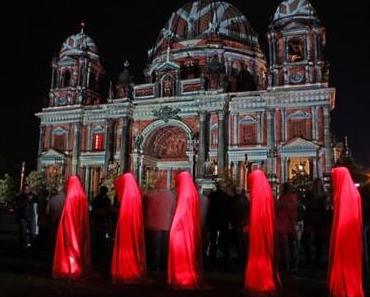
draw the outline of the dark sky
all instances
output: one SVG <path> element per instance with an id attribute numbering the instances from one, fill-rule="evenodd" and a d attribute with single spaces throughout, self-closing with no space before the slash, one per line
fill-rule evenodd
<path id="1" fill-rule="evenodd" d="M 50 82 L 50 63 L 52 56 L 58 52 L 65 38 L 79 31 L 79 25 L 82 18 L 86 23 L 86 31 L 98 45 L 101 58 L 108 77 L 115 78 L 121 69 L 124 60 L 128 59 L 131 64 L 131 71 L 136 75 L 136 82 L 141 82 L 142 74 L 147 58 L 147 51 L 154 43 L 160 30 L 165 24 L 172 13 L 188 1 L 177 0 L 123 1 L 99 1 L 97 5 L 90 1 L 28 1 L 27 5 L 13 0 L 3 13 L 7 18 L 3 19 L 1 40 L 2 48 L 6 53 L 1 56 L 2 70 L 2 90 L 0 116 L 1 131 L 0 156 L 0 176 L 8 171 L 18 179 L 22 159 L 27 162 L 27 171 L 34 169 L 36 165 L 38 138 L 38 120 L 33 113 L 40 111 L 47 96 Z M 332 129 L 339 140 L 348 135 L 353 155 L 358 162 L 370 164 L 370 96 L 366 86 L 369 79 L 369 0 L 347 1 L 334 1 L 312 0 L 311 2 L 327 30 L 328 42 L 328 56 L 330 64 L 330 85 L 337 88 L 337 101 L 336 108 L 332 115 Z M 266 46 L 266 33 L 272 16 L 280 1 L 276 0 L 242 0 L 230 1 L 244 13 L 259 36 L 261 45 Z"/>

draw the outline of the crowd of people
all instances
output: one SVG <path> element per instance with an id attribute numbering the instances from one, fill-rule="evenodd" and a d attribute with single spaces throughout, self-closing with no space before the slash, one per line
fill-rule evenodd
<path id="1" fill-rule="evenodd" d="M 279 196 L 273 198 L 274 215 L 270 217 L 273 222 L 276 248 L 276 259 L 277 267 L 280 272 L 292 273 L 297 272 L 300 268 L 314 266 L 320 267 L 324 264 L 328 264 L 330 235 L 333 218 L 333 206 L 331 194 L 325 191 L 321 180 L 317 178 L 313 181 L 311 189 L 302 198 L 290 183 L 282 184 Z M 201 229 L 199 234 L 202 243 L 200 258 L 206 269 L 212 270 L 231 271 L 238 268 L 243 269 L 248 258 L 250 245 L 251 211 L 251 194 L 241 187 L 236 187 L 224 181 L 220 181 L 214 190 L 206 195 L 200 195 L 199 209 L 201 214 L 197 223 Z M 16 198 L 16 212 L 20 238 L 19 242 L 21 251 L 44 249 L 54 252 L 58 229 L 65 204 L 66 197 L 64 185 L 59 185 L 54 193 L 43 193 L 36 195 L 27 184 L 23 192 Z M 92 248 L 93 262 L 111 264 L 113 246 L 117 244 L 118 233 L 115 226 L 127 224 L 127 219 L 121 223 L 119 218 L 121 199 L 116 186 L 116 198 L 112 201 L 108 196 L 108 188 L 102 186 L 97 196 L 92 199 L 88 208 L 91 226 L 86 227 L 92 234 Z M 368 272 L 369 208 L 368 193 L 365 186 L 362 192 L 363 213 L 364 255 L 365 272 Z M 179 202 L 178 198 L 176 212 L 171 214 L 173 219 L 171 229 L 175 221 Z M 167 239 L 171 247 L 171 230 L 167 230 Z M 159 248 L 167 249 L 168 245 Z M 175 256 L 169 260 L 179 258 Z"/>

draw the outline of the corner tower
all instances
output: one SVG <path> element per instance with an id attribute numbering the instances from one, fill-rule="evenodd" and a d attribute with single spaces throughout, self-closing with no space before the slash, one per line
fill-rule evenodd
<path id="1" fill-rule="evenodd" d="M 68 37 L 64 42 L 57 58 L 54 58 L 52 62 L 52 76 L 49 97 L 49 107 L 71 105 L 93 105 L 101 103 L 100 88 L 101 78 L 104 72 L 103 68 L 100 63 L 97 47 L 93 40 L 89 36 L 84 33 L 85 24 L 81 22 L 81 31 L 77 34 Z"/>
<path id="2" fill-rule="evenodd" d="M 325 33 L 325 28 L 322 26 L 315 10 L 307 0 L 284 0 L 278 7 L 274 15 L 273 20 L 268 33 L 269 53 L 269 87 L 306 84 L 327 84 L 329 71 L 328 65 L 325 55 L 326 38 Z"/>

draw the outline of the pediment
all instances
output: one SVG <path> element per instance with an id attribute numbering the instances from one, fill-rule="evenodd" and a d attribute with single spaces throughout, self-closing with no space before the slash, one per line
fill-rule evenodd
<path id="1" fill-rule="evenodd" d="M 180 68 L 181 67 L 177 64 L 173 62 L 169 61 L 165 61 L 165 62 L 158 65 L 155 69 L 157 71 L 162 71 L 179 70 Z"/>
<path id="2" fill-rule="evenodd" d="M 308 140 L 304 139 L 300 137 L 298 137 L 291 140 L 283 146 L 282 147 L 282 151 L 294 150 L 296 151 L 300 150 L 311 151 L 316 151 L 320 146 Z"/>
<path id="3" fill-rule="evenodd" d="M 44 158 L 53 158 L 64 159 L 65 157 L 65 155 L 63 153 L 59 152 L 54 149 L 49 149 L 49 150 L 43 153 L 42 156 Z"/>
<path id="4" fill-rule="evenodd" d="M 66 65 L 71 65 L 75 64 L 76 61 L 72 58 L 68 56 L 65 56 L 57 62 L 59 63 L 57 64 L 65 66 Z"/>

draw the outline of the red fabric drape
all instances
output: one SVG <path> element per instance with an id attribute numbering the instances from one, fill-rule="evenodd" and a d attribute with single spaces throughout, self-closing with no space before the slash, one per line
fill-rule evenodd
<path id="1" fill-rule="evenodd" d="M 353 182 L 349 172 L 346 168 L 342 167 L 332 169 L 333 200 L 334 204 L 334 214 L 331 234 L 330 251 L 329 280 L 328 278 L 330 295 L 334 297 L 364 297 L 362 285 L 362 220 L 361 199 L 360 195 Z"/>
<path id="2" fill-rule="evenodd" d="M 116 230 L 116 234 L 112 260 L 111 272 L 113 280 L 128 283 L 134 283 L 143 280 L 146 276 L 146 262 L 145 249 L 144 230 L 142 206 L 142 199 L 141 192 L 132 174 L 128 173 L 117 178 L 114 183 L 115 188 L 120 205 L 119 216 Z"/>
<path id="3" fill-rule="evenodd" d="M 200 211 L 200 203 L 198 193 L 191 176 L 188 172 L 182 172 L 176 177 L 177 197 L 176 209 L 170 231 L 169 244 L 168 269 L 168 284 L 174 287 L 181 288 L 197 288 L 200 283 L 201 240 Z"/>
<path id="4" fill-rule="evenodd" d="M 255 170 L 248 176 L 248 185 L 250 189 L 251 204 L 250 213 L 249 251 L 245 274 L 244 286 L 249 292 L 264 293 L 272 293 L 276 291 L 279 283 L 279 279 L 275 263 L 275 221 L 274 204 L 272 191 L 263 171 L 259 170 Z"/>
<path id="5" fill-rule="evenodd" d="M 77 176 L 71 176 L 68 181 L 66 198 L 59 225 L 57 235 L 52 272 L 54 278 L 78 278 L 90 272 L 91 266 L 89 216 L 88 209 L 88 201 L 85 193 Z"/>

